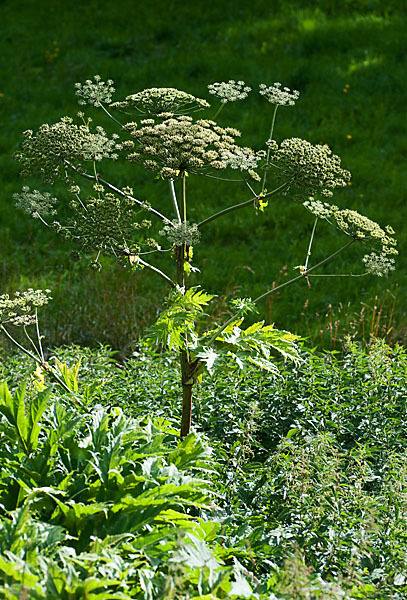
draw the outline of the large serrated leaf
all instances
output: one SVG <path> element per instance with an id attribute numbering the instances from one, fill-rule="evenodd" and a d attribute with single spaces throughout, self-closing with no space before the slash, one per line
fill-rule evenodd
<path id="1" fill-rule="evenodd" d="M 36 397 L 30 403 L 28 414 L 28 438 L 27 440 L 30 451 L 37 449 L 39 432 L 40 432 L 40 427 L 39 422 L 47 406 L 51 393 L 51 386 L 44 391 L 37 393 Z"/>
<path id="2" fill-rule="evenodd" d="M 11 395 L 6 382 L 4 381 L 0 386 L 0 411 L 6 418 L 11 426 L 14 427 L 17 434 L 17 437 L 22 445 L 26 454 L 30 452 L 27 442 L 27 433 L 28 425 L 25 413 L 25 394 L 26 384 L 22 384 L 19 389 L 15 391 L 14 396 Z"/>

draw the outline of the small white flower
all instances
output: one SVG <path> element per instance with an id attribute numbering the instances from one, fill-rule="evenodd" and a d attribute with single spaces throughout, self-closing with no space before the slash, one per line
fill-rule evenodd
<path id="1" fill-rule="evenodd" d="M 56 214 L 55 206 L 57 199 L 52 197 L 48 192 L 42 192 L 35 190 L 30 191 L 29 186 L 24 186 L 21 192 L 13 194 L 13 199 L 14 197 L 16 207 L 31 215 L 34 218 L 44 217 Z"/>
<path id="2" fill-rule="evenodd" d="M 76 91 L 75 93 L 80 97 L 79 104 L 84 105 L 89 104 L 97 107 L 104 103 L 110 103 L 112 99 L 112 95 L 116 89 L 113 86 L 113 81 L 109 79 L 107 82 L 101 81 L 101 77 L 98 75 L 94 75 L 94 82 L 87 80 L 84 84 L 78 83 L 75 84 Z"/>
<path id="3" fill-rule="evenodd" d="M 225 164 L 233 169 L 248 170 L 257 168 L 260 157 L 255 154 L 250 148 L 243 148 L 239 150 L 235 149 L 233 152 L 229 151 L 225 151 L 221 153 L 221 159 Z"/>
<path id="4" fill-rule="evenodd" d="M 196 97 L 183 91 L 172 88 L 150 88 L 128 96 L 124 101 L 115 102 L 111 106 L 114 108 L 136 108 L 139 113 L 150 115 L 156 115 L 162 118 L 169 118 L 174 114 L 193 112 L 207 108 L 211 105 L 205 100 Z"/>
<path id="5" fill-rule="evenodd" d="M 326 197 L 331 197 L 333 194 L 332 190 L 338 187 L 345 187 L 351 176 L 349 172 L 341 168 L 341 161 L 339 156 L 333 154 L 327 145 L 313 145 L 308 141 L 298 138 L 291 138 L 282 141 L 279 146 L 273 139 L 266 142 L 271 152 L 270 164 L 277 168 L 276 175 L 278 180 L 289 182 L 289 189 L 300 195 L 306 194 L 311 195 L 318 193 Z"/>
<path id="6" fill-rule="evenodd" d="M 162 178 L 175 178 L 185 172 L 206 174 L 209 169 L 223 170 L 230 166 L 237 169 L 251 171 L 256 168 L 259 158 L 251 149 L 237 145 L 235 138 L 239 136 L 239 132 L 232 128 L 222 128 L 211 120 L 201 119 L 195 121 L 189 116 L 184 115 L 161 120 L 154 125 L 145 124 L 140 127 L 132 123 L 124 124 L 124 129 L 134 138 L 136 151 L 128 153 L 128 159 L 132 162 L 141 164 L 147 169 L 159 172 Z"/>
<path id="7" fill-rule="evenodd" d="M 192 224 L 190 225 L 188 221 L 183 223 L 179 223 L 175 219 L 172 226 L 167 225 L 158 233 L 166 238 L 176 246 L 183 246 L 181 245 L 194 246 L 200 241 L 200 233 L 197 224 Z"/>
<path id="8" fill-rule="evenodd" d="M 374 251 L 372 253 L 363 257 L 363 261 L 366 267 L 367 272 L 381 277 L 388 274 L 389 272 L 394 270 L 395 268 L 394 264 L 396 260 L 389 258 L 383 254 L 377 255 Z"/>
<path id="9" fill-rule="evenodd" d="M 305 207 L 313 214 L 317 217 L 323 219 L 329 219 L 332 215 L 334 209 L 337 209 L 337 207 L 321 201 L 320 200 L 316 200 L 312 197 L 309 197 L 308 200 L 304 201 L 303 206 Z"/>
<path id="10" fill-rule="evenodd" d="M 251 90 L 251 88 L 245 85 L 246 84 L 242 81 L 229 80 L 228 82 L 215 83 L 208 85 L 209 93 L 215 96 L 220 99 L 221 103 L 233 102 L 234 101 L 246 98 Z"/>
<path id="11" fill-rule="evenodd" d="M 264 84 L 260 84 L 259 89 L 259 93 L 265 97 L 270 103 L 281 106 L 294 105 L 300 94 L 298 90 L 291 90 L 287 87 L 281 87 L 281 83 L 277 82 L 268 87 Z"/>
<path id="12" fill-rule="evenodd" d="M 49 289 L 44 290 L 34 290 L 31 288 L 24 292 L 16 292 L 13 299 L 7 294 L 0 295 L 0 324 L 4 325 L 8 323 L 18 326 L 26 326 L 35 323 L 35 309 L 48 303 L 51 298 Z"/>

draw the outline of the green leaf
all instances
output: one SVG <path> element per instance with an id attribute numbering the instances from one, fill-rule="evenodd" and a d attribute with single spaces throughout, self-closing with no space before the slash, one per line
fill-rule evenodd
<path id="1" fill-rule="evenodd" d="M 190 543 L 185 543 L 180 546 L 174 555 L 173 562 L 179 562 L 184 563 L 193 569 L 196 568 L 200 569 L 207 568 L 210 570 L 214 570 L 218 569 L 220 565 L 210 550 L 206 543 L 190 533 L 186 533 L 185 537 L 183 541 L 187 541 Z"/>
<path id="2" fill-rule="evenodd" d="M 40 429 L 39 422 L 46 408 L 51 392 L 51 388 L 37 393 L 27 409 L 25 401 L 25 395 L 26 385 L 24 384 L 16 391 L 13 397 L 10 393 L 6 382 L 5 381 L 0 384 L 0 411 L 15 429 L 18 437 L 27 455 L 37 448 Z"/>
<path id="3" fill-rule="evenodd" d="M 30 451 L 37 449 L 38 442 L 38 438 L 40 430 L 39 422 L 47 406 L 51 393 L 51 386 L 41 392 L 37 393 L 36 397 L 30 403 L 28 414 L 28 444 Z"/>
<path id="4" fill-rule="evenodd" d="M 245 598 L 252 598 L 252 590 L 246 579 L 239 575 L 236 575 L 236 578 L 234 582 L 232 582 L 231 588 L 229 594 L 231 597 L 236 596 L 239 600 Z"/>
<path id="5" fill-rule="evenodd" d="M 203 350 L 196 354 L 196 357 L 200 359 L 204 364 L 209 373 L 211 374 L 215 371 L 215 367 L 217 362 L 221 356 L 221 353 L 217 352 L 211 347 L 207 347 L 202 349 Z"/>
<path id="6" fill-rule="evenodd" d="M 298 348 L 295 343 L 298 337 L 288 332 L 275 329 L 273 325 L 264 326 L 264 320 L 253 324 L 246 329 L 241 329 L 242 319 L 236 319 L 225 328 L 216 338 L 214 347 L 206 347 L 207 334 L 200 338 L 197 344 L 196 355 L 211 375 L 221 363 L 222 357 L 232 361 L 242 370 L 246 368 L 251 363 L 274 374 L 279 376 L 279 369 L 272 359 L 272 353 L 280 354 L 286 359 L 292 360 L 298 364 L 301 360 Z"/>
<path id="7" fill-rule="evenodd" d="M 171 294 L 167 303 L 169 307 L 165 310 L 161 312 L 157 321 L 147 332 L 147 342 L 151 345 L 160 345 L 168 347 L 170 349 L 185 349 L 190 346 L 194 346 L 197 339 L 197 335 L 195 329 L 195 324 L 198 319 L 203 313 L 203 308 L 215 297 L 193 287 L 185 291 L 179 289 L 175 292 Z"/>
<path id="8" fill-rule="evenodd" d="M 208 459 L 210 455 L 210 449 L 202 444 L 202 442 L 193 434 L 189 434 L 179 443 L 177 448 L 169 454 L 167 461 L 171 464 L 174 464 L 179 470 L 183 470 L 202 465 L 204 463 L 197 461 L 199 460 L 203 461 Z"/>
<path id="9" fill-rule="evenodd" d="M 289 430 L 286 436 L 286 438 L 287 440 L 294 436 L 297 433 L 298 429 L 299 428 L 293 428 Z"/>
<path id="10" fill-rule="evenodd" d="M 10 393 L 7 384 L 4 380 L 0 385 L 0 411 L 14 428 L 26 454 L 30 453 L 29 447 L 27 441 L 27 419 L 25 413 L 25 404 L 24 400 L 25 396 L 26 384 L 22 384 L 18 390 L 17 389 L 13 398 Z"/>
<path id="11" fill-rule="evenodd" d="M 23 582 L 26 589 L 33 588 L 40 592 L 40 584 L 39 577 L 32 572 L 29 565 L 23 560 L 9 551 L 5 551 L 3 556 L 0 555 L 0 572 L 3 572 L 12 581 Z"/>
<path id="12" fill-rule="evenodd" d="M 78 392 L 78 376 L 81 363 L 81 359 L 76 363 L 70 367 L 65 363 L 63 363 L 57 359 L 55 359 L 55 363 L 61 375 L 63 380 L 68 387 L 72 392 Z"/>

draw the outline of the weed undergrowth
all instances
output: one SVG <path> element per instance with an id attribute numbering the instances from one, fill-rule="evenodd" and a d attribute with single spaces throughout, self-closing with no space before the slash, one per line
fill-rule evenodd
<path id="1" fill-rule="evenodd" d="M 57 349 L 60 373 L 72 374 L 80 361 L 77 390 L 70 395 L 56 390 L 41 390 L 41 381 L 31 375 L 33 368 L 19 354 L 2 358 L 2 378 L 10 380 L 10 398 L 3 383 L 1 406 L 2 465 L 0 478 L 1 530 L 0 586 L 6 598 L 15 598 L 25 590 L 36 598 L 83 598 L 87 589 L 92 598 L 242 598 L 275 599 L 404 598 L 407 591 L 406 546 L 407 353 L 400 345 L 392 348 L 376 338 L 365 351 L 349 339 L 344 352 L 319 354 L 303 349 L 303 363 L 281 365 L 281 377 L 272 377 L 253 369 L 241 374 L 226 370 L 216 381 L 207 378 L 200 386 L 195 411 L 196 431 L 180 443 L 174 426 L 179 418 L 177 369 L 171 356 L 158 356 L 140 346 L 130 361 L 118 362 L 116 353 L 103 347 L 96 351 L 73 346 Z M 82 398 L 84 409 L 73 404 L 75 396 Z M 25 393 L 16 382 L 29 380 Z"/>

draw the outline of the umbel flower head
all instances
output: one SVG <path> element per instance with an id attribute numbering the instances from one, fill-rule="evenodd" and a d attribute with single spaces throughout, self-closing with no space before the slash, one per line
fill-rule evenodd
<path id="1" fill-rule="evenodd" d="M 174 246 L 183 246 L 181 245 L 194 246 L 200 241 L 200 233 L 197 224 L 189 224 L 188 221 L 180 223 L 174 220 L 172 226 L 168 225 L 164 226 L 163 230 L 160 231 L 159 234 L 166 237 Z"/>
<path id="2" fill-rule="evenodd" d="M 282 83 L 277 82 L 268 87 L 264 84 L 260 84 L 259 89 L 259 93 L 265 97 L 269 102 L 275 105 L 284 106 L 290 106 L 294 105 L 300 94 L 298 90 L 291 90 L 287 87 L 282 87 Z"/>
<path id="3" fill-rule="evenodd" d="M 136 236 L 143 238 L 139 231 L 148 229 L 151 225 L 150 220 L 140 219 L 140 208 L 128 197 L 118 197 L 111 193 L 105 193 L 102 185 L 96 183 L 94 187 L 98 194 L 93 197 L 81 200 L 76 189 L 71 189 L 75 196 L 69 203 L 74 215 L 63 225 L 55 221 L 53 225 L 56 231 L 66 238 L 76 242 L 79 252 L 103 251 L 104 254 L 119 256 L 130 253 L 137 255 L 140 251 L 140 247 L 135 240 Z"/>
<path id="4" fill-rule="evenodd" d="M 241 133 L 235 129 L 219 127 L 214 121 L 206 120 L 193 121 L 190 116 L 173 116 L 156 123 L 154 119 L 148 119 L 140 121 L 141 127 L 134 123 L 129 123 L 123 127 L 135 139 L 135 151 L 128 155 L 129 160 L 143 165 L 146 169 L 157 172 L 164 178 L 174 178 L 185 172 L 194 173 L 200 172 L 204 173 L 213 169 L 225 169 L 229 166 L 243 170 L 247 170 L 251 176 L 259 178 L 253 171 L 261 157 L 249 148 L 238 146 L 235 140 Z M 132 141 L 122 143 L 124 149 L 130 150 L 133 145 Z"/>
<path id="5" fill-rule="evenodd" d="M 89 79 L 84 82 L 86 83 L 75 83 L 76 95 L 80 97 L 78 103 L 82 105 L 90 104 L 97 107 L 104 103 L 108 104 L 111 103 L 112 95 L 116 89 L 113 86 L 113 81 L 110 79 L 104 82 L 99 75 L 94 75 L 94 81 Z"/>
<path id="6" fill-rule="evenodd" d="M 229 80 L 228 82 L 215 83 L 208 85 L 209 93 L 220 99 L 221 103 L 227 103 L 246 98 L 251 90 L 251 88 L 245 85 L 244 81 Z"/>
<path id="7" fill-rule="evenodd" d="M 390 271 L 394 270 L 394 259 L 392 256 L 399 254 L 396 248 L 397 242 L 393 236 L 394 231 L 389 225 L 384 229 L 379 225 L 367 217 L 360 214 L 357 211 L 349 209 L 339 209 L 338 206 L 329 204 L 310 197 L 303 204 L 311 213 L 318 217 L 334 223 L 343 232 L 357 240 L 376 249 L 372 253 L 368 254 L 363 257 L 363 261 L 368 272 L 380 276 L 387 275 Z"/>
<path id="8" fill-rule="evenodd" d="M 55 206 L 58 199 L 51 197 L 50 193 L 46 192 L 42 192 L 35 190 L 30 191 L 29 186 L 24 186 L 21 192 L 13 194 L 13 197 L 15 201 L 15 206 L 20 209 L 29 214 L 34 218 L 38 218 L 45 217 L 56 214 Z"/>
<path id="9" fill-rule="evenodd" d="M 279 146 L 273 139 L 266 142 L 271 151 L 270 164 L 276 168 L 275 175 L 278 181 L 289 183 L 285 193 L 291 191 L 300 196 L 318 194 L 330 198 L 333 194 L 332 190 L 338 187 L 345 187 L 350 180 L 351 176 L 350 172 L 341 168 L 341 158 L 333 153 L 327 145 L 313 145 L 308 141 L 298 138 L 291 138 L 283 141 Z"/>
<path id="10" fill-rule="evenodd" d="M 162 113 L 185 114 L 210 107 L 210 104 L 205 100 L 196 97 L 183 91 L 172 88 L 149 88 L 132 95 L 127 96 L 125 100 L 113 103 L 110 107 L 117 108 L 134 108 L 140 113 L 146 115 L 157 115 Z"/>
<path id="11" fill-rule="evenodd" d="M 13 299 L 7 294 L 0 295 L 0 325 L 10 324 L 18 326 L 27 326 L 35 323 L 36 319 L 35 312 L 36 308 L 40 307 L 48 303 L 51 298 L 49 289 L 43 290 L 35 290 L 31 288 L 24 292 L 16 292 Z"/>
<path id="12" fill-rule="evenodd" d="M 361 241 L 380 248 L 381 254 L 388 255 L 397 255 L 398 251 L 395 248 L 397 241 L 391 234 L 395 231 L 389 226 L 384 229 L 379 225 L 367 217 L 360 214 L 356 211 L 350 209 L 334 210 L 333 215 L 339 228 L 347 234 Z"/>
<path id="13" fill-rule="evenodd" d="M 82 161 L 99 161 L 104 158 L 117 159 L 117 154 L 115 153 L 117 136 L 115 133 L 110 140 L 101 126 L 97 126 L 93 133 L 87 125 L 75 125 L 71 117 L 63 117 L 60 121 L 52 125 L 42 124 L 36 134 L 31 129 L 24 132 L 24 139 L 21 146 L 21 151 L 15 153 L 15 157 L 22 165 L 21 175 L 26 176 L 39 175 L 48 184 L 58 177 L 65 176 L 68 162 L 79 166 Z"/>
<path id="14" fill-rule="evenodd" d="M 365 255 L 362 259 L 365 265 L 367 272 L 380 277 L 388 275 L 389 272 L 395 270 L 395 260 L 386 256 L 382 254 L 378 254 L 375 252 Z"/>

